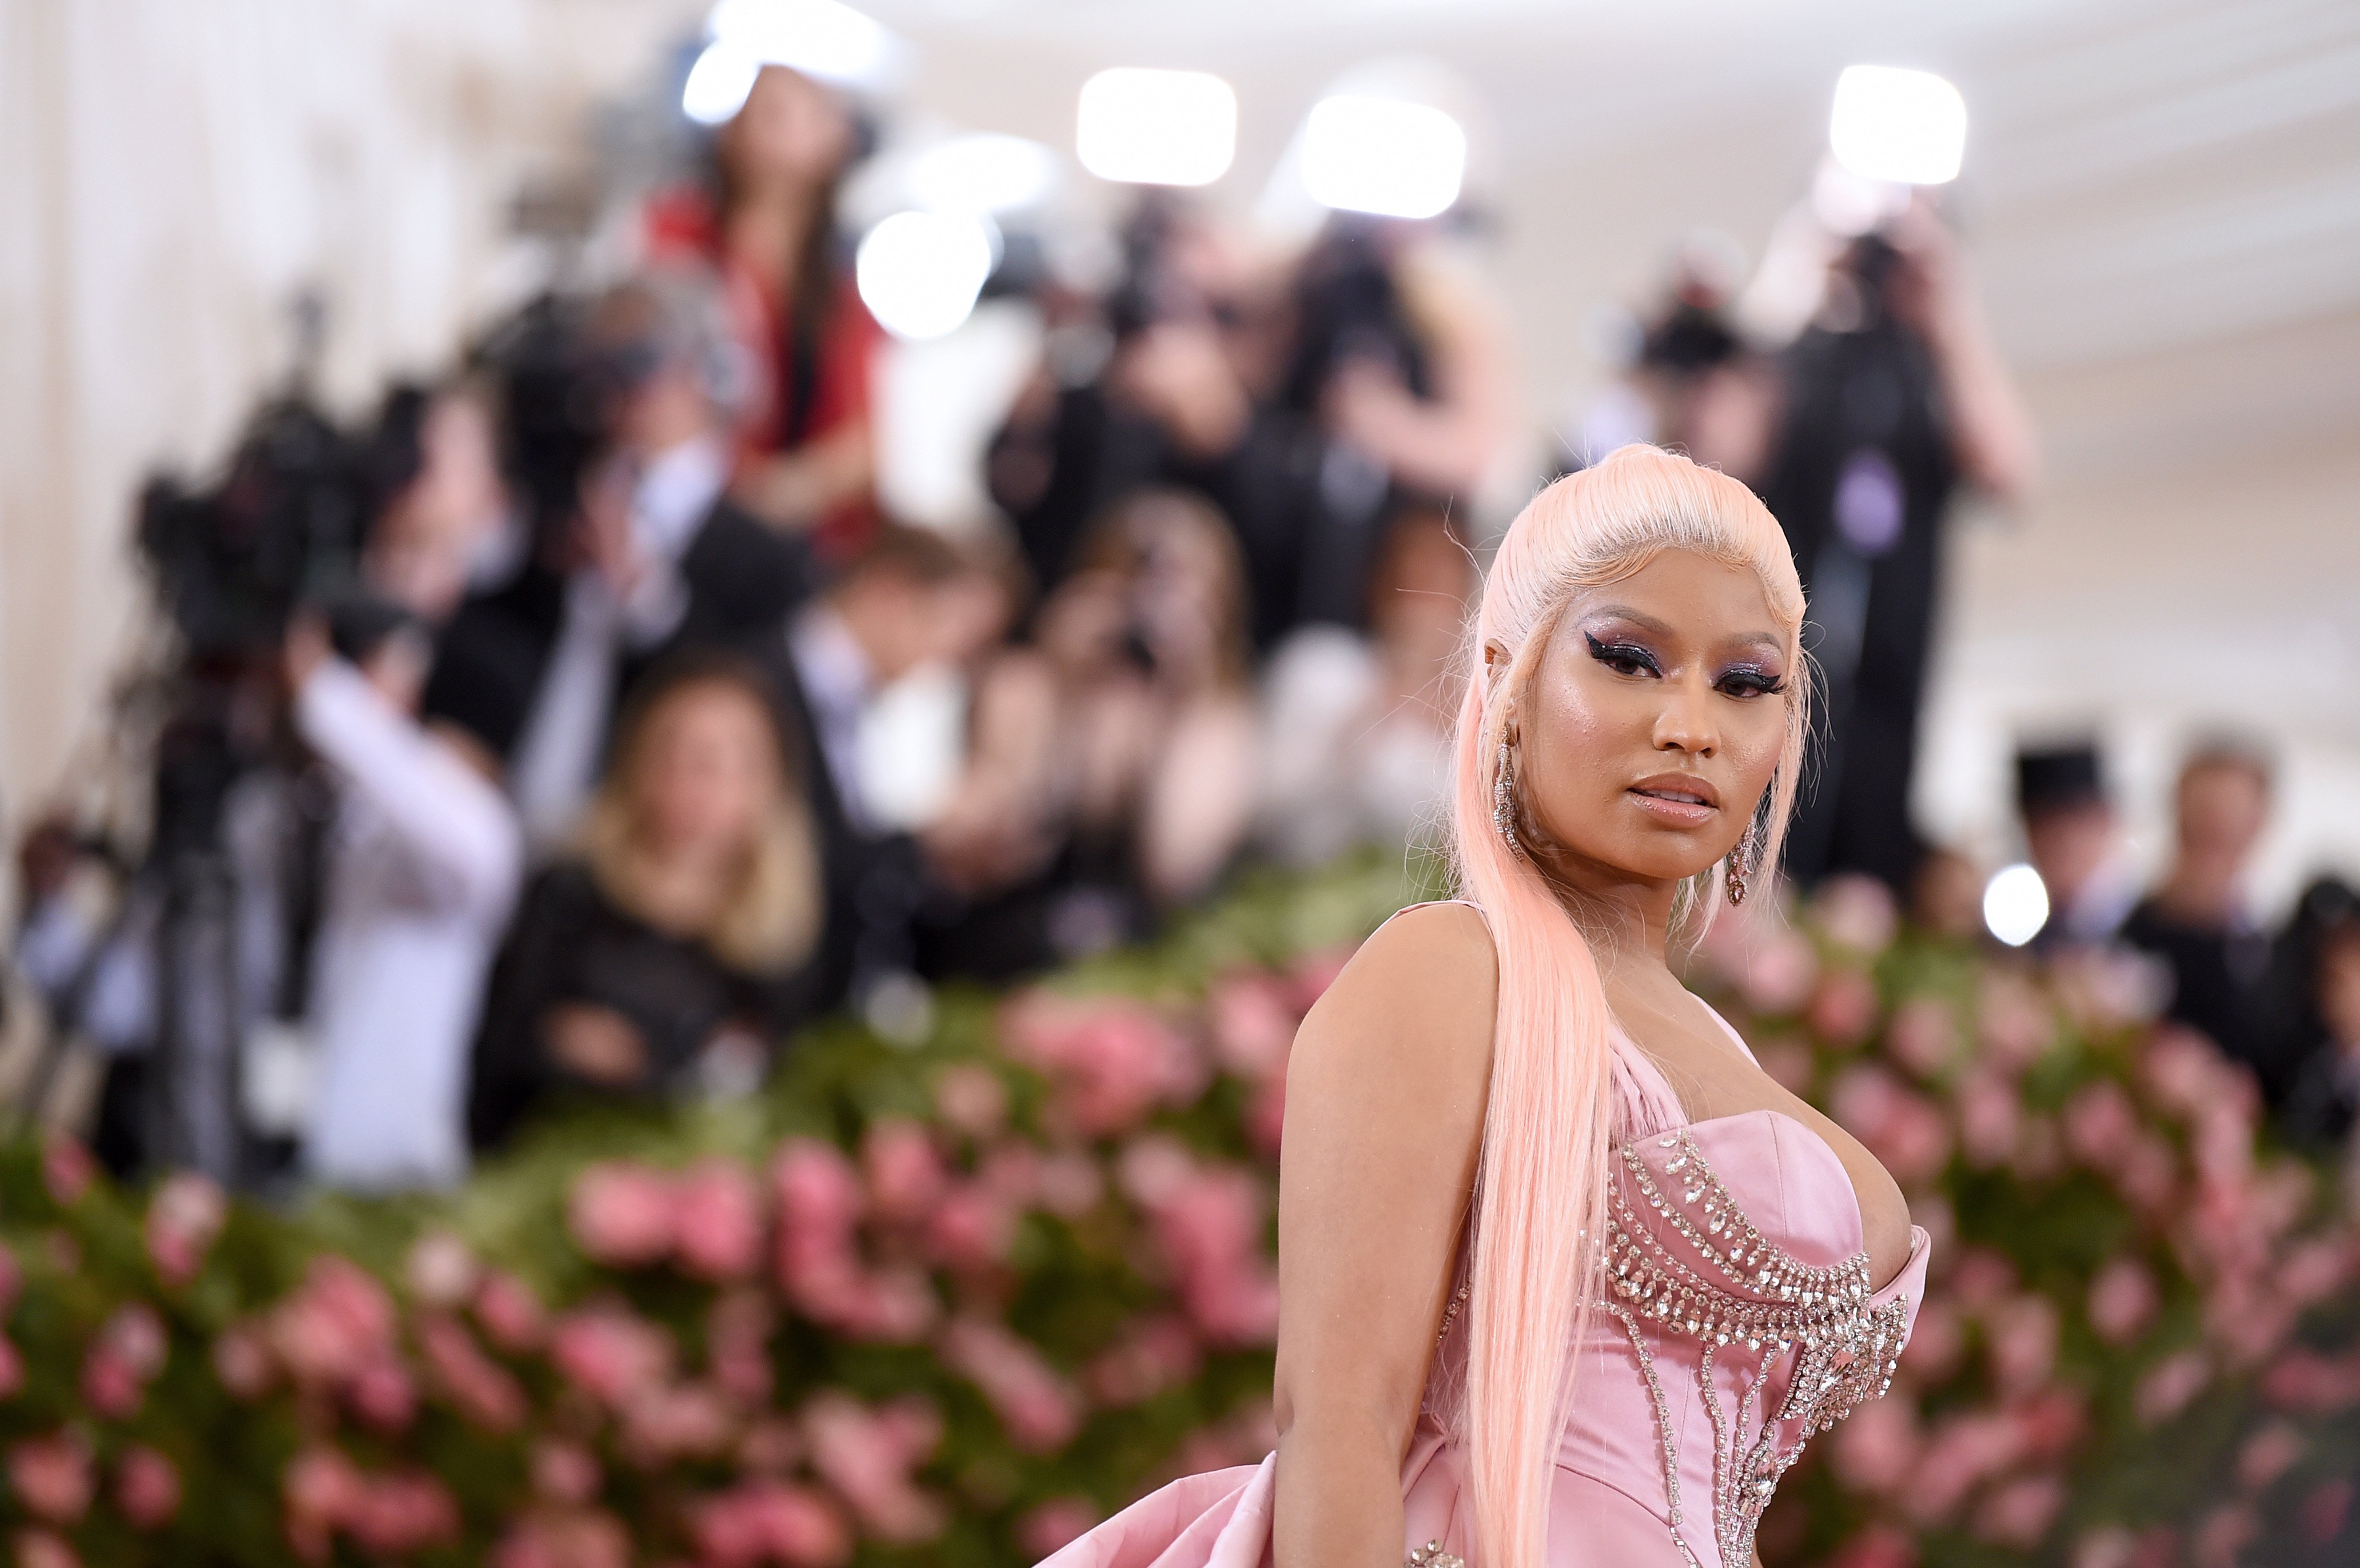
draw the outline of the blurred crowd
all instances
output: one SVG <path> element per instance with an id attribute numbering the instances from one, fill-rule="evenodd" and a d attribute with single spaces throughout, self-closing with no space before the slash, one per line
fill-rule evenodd
<path id="1" fill-rule="evenodd" d="M 535 301 L 438 383 L 396 389 L 358 440 L 352 578 L 277 619 L 261 659 L 190 659 L 158 745 L 151 844 L 115 864 L 72 820 L 38 823 L 23 840 L 16 964 L 46 999 L 53 1031 L 104 1056 L 93 1143 L 115 1169 L 191 1162 L 247 1186 L 315 1182 L 372 1192 L 448 1183 L 556 1104 L 746 1093 L 801 1024 L 847 1007 L 888 1036 L 921 1031 L 933 985 L 1000 984 L 1147 935 L 1251 861 L 1311 866 L 1358 844 L 1415 843 L 1439 817 L 1454 699 L 1448 683 L 1483 549 L 1470 501 L 1516 444 L 1507 325 L 1445 220 L 1332 219 L 1308 249 L 1275 263 L 1205 211 L 1152 193 L 1126 223 L 1120 281 L 1098 290 L 1033 277 L 1044 351 L 985 455 L 989 526 L 942 530 L 891 518 L 878 504 L 871 369 L 883 336 L 856 289 L 834 213 L 860 130 L 832 89 L 770 66 L 687 180 L 646 200 L 630 275 L 601 289 Z M 1907 811 L 1946 515 L 1961 486 L 2013 497 L 2032 482 L 2033 442 L 1939 215 L 1921 199 L 1860 234 L 1794 225 L 1762 278 L 1807 277 L 1798 305 L 1688 253 L 1618 387 L 1564 443 L 1563 468 L 1634 438 L 1678 446 L 1754 484 L 1789 530 L 1808 587 L 1829 705 L 1789 874 L 1878 876 L 1935 923 L 1978 931 L 1979 875 L 1913 834 Z M 2160 955 L 2180 1014 L 2247 1063 L 2302 1137 L 2341 1138 L 2360 1101 L 2360 909 L 2323 883 L 2275 938 L 2241 912 L 2238 875 L 2267 805 L 2267 764 L 2218 746 L 2190 759 L 2174 868 L 2143 900 L 2123 884 L 2095 765 L 2027 758 L 2025 827 L 2056 913 L 2037 943 L 2124 941 Z M 223 494 L 234 518 L 242 474 L 309 428 L 279 408 L 260 419 Z M 165 570 L 164 596 L 186 633 L 202 616 Z"/>

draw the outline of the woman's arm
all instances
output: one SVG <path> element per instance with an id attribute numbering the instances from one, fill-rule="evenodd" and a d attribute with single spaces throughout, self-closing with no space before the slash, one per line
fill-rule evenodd
<path id="1" fill-rule="evenodd" d="M 1491 939 L 1476 909 L 1455 902 L 1412 909 L 1392 920 L 1366 942 L 1302 1023 L 1288 1067 L 1278 1224 L 1281 1312 L 1274 1394 L 1280 1436 L 1273 1527 L 1276 1568 L 1399 1568 L 1405 1549 L 1399 1469 L 1413 1433 L 1473 1187 L 1487 1092 L 1496 978 Z"/>

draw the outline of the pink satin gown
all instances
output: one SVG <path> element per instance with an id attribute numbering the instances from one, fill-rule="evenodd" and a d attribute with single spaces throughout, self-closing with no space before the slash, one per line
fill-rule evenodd
<path id="1" fill-rule="evenodd" d="M 1857 1195 L 1835 1151 L 1804 1123 L 1772 1109 L 1690 1121 L 1653 1061 L 1617 1029 L 1612 1040 L 1619 1118 L 1605 1279 L 1577 1348 L 1573 1406 L 1558 1445 L 1546 1536 L 1548 1568 L 1745 1568 L 1762 1510 L 1808 1438 L 1884 1391 L 1918 1309 L 1928 1264 L 1928 1234 L 1913 1225 L 1908 1261 L 1893 1279 L 1873 1290 Z M 1259 1568 L 1269 1563 L 1276 1454 L 1255 1465 L 1186 1476 L 1151 1494 L 1058 1551 L 1041 1568 Z M 1465 1453 L 1446 1424 L 1465 1367 L 1464 1313 L 1446 1325 L 1402 1472 L 1406 1560 L 1444 1553 L 1472 1561 Z"/>

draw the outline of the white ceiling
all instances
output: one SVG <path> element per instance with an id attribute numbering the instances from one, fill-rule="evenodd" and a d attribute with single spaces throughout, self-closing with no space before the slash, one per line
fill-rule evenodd
<path id="1" fill-rule="evenodd" d="M 2004 763 L 2023 731 L 2094 724 L 2110 741 L 2147 855 L 2160 852 L 2160 804 L 2174 755 L 2190 729 L 2232 722 L 2258 731 L 2286 757 L 2286 817 L 2260 880 L 2272 899 L 2323 856 L 2360 866 L 2360 5 L 2326 0 L 1996 0 L 1937 7 L 1830 0 L 1545 5 L 1535 0 L 878 0 L 872 8 L 919 46 L 909 97 L 955 121 L 1065 144 L 1079 82 L 1106 64 L 1185 65 L 1222 71 L 1242 100 L 1239 162 L 1214 194 L 1242 207 L 1255 196 L 1299 116 L 1335 75 L 1372 57 L 1412 50 L 1448 65 L 1469 83 L 1499 224 L 1492 256 L 1518 327 L 1523 378 L 1536 419 L 1557 417 L 1604 374 L 1585 347 L 1585 324 L 1601 303 L 1644 304 L 1670 243 L 1699 226 L 1722 230 L 1757 255 L 1774 220 L 1801 191 L 1822 146 L 1829 93 L 1841 66 L 1862 60 L 1932 68 L 1959 83 L 1971 110 L 1967 173 L 1951 195 L 2004 351 L 2020 374 L 2045 437 L 2047 480 L 2027 509 L 1960 529 L 1920 805 L 1928 826 L 1993 855 L 2007 849 Z"/>

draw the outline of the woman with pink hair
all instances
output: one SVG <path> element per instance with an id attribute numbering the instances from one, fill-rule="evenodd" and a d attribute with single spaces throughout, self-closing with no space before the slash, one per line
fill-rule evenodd
<path id="1" fill-rule="evenodd" d="M 1884 1391 L 1920 1302 L 1929 1245 L 1890 1176 L 1855 1139 L 1768 1077 L 1725 1020 L 1681 985 L 1668 962 L 1715 911 L 1770 880 L 1794 800 L 1808 707 L 1801 589 L 1780 527 L 1742 483 L 1650 446 L 1631 446 L 1541 492 L 1511 526 L 1494 559 L 1468 643 L 1455 748 L 1452 860 L 1462 898 L 1412 907 L 1373 933 L 1302 1024 L 1289 1067 L 1282 1161 L 1276 1451 L 1258 1465 L 1184 1477 L 1095 1528 L 1049 1560 L 1050 1568 L 1743 1568 L 1763 1510 L 1807 1438 Z"/>

